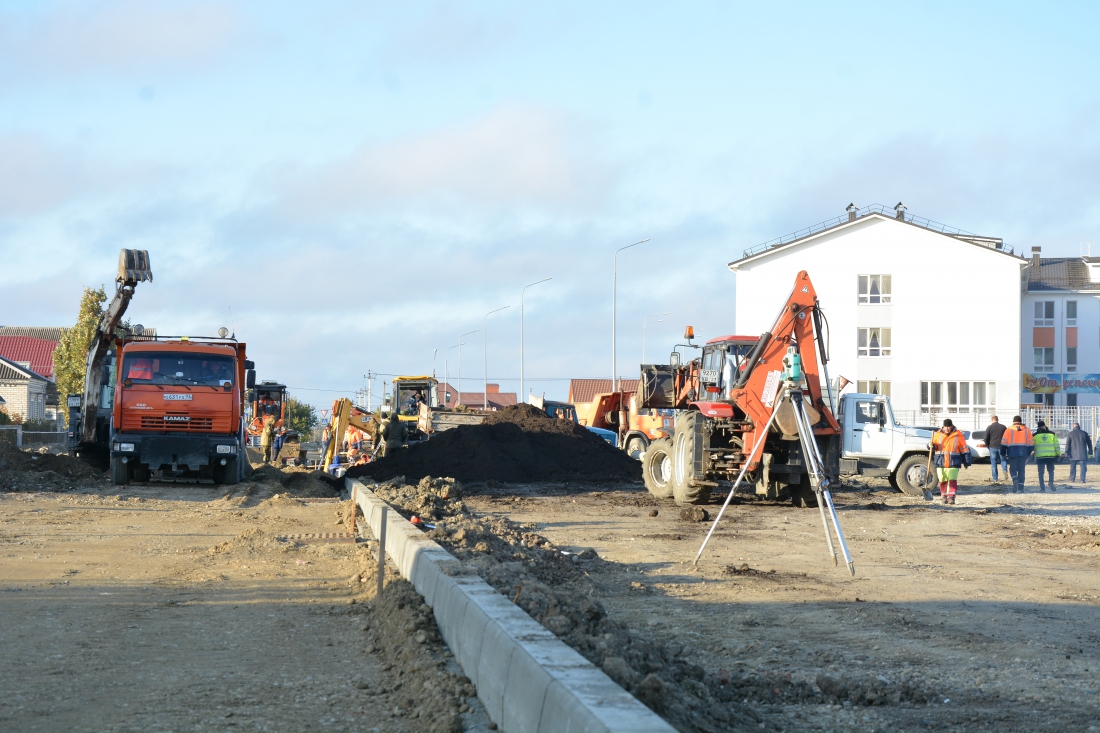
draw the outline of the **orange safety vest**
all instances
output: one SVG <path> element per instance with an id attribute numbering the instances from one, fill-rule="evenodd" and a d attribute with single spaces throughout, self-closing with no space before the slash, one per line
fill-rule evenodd
<path id="1" fill-rule="evenodd" d="M 1034 442 L 1032 433 L 1029 428 L 1021 424 L 1017 423 L 1007 428 L 1002 438 L 1002 445 L 1008 446 L 1015 445 L 1020 445 L 1033 446 Z"/>
<path id="2" fill-rule="evenodd" d="M 936 432 L 933 436 L 932 441 L 937 453 L 943 455 L 937 455 L 937 464 L 945 467 L 956 467 L 964 464 L 963 454 L 969 454 L 969 449 L 961 431 L 956 429 L 949 433 L 945 433 L 941 430 Z"/>

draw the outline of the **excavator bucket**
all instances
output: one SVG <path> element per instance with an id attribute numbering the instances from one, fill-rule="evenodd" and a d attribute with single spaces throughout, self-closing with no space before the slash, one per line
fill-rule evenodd
<path id="1" fill-rule="evenodd" d="M 116 282 L 134 285 L 139 282 L 153 280 L 148 251 L 144 250 L 122 249 L 120 253 Z"/>

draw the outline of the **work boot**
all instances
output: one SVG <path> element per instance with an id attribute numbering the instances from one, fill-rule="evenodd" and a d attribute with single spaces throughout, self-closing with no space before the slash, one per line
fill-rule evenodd
<path id="1" fill-rule="evenodd" d="M 947 503 L 951 505 L 955 505 L 956 503 L 956 497 L 952 495 L 948 497 L 947 502 Z"/>

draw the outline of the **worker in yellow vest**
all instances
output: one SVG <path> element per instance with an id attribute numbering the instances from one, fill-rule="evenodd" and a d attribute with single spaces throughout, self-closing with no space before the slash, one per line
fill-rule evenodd
<path id="1" fill-rule="evenodd" d="M 1034 449 L 1040 488 L 1040 492 L 1044 492 L 1046 488 L 1044 482 L 1044 471 L 1048 473 L 1051 492 L 1056 491 L 1054 481 L 1054 464 L 1061 452 L 1058 437 L 1046 425 L 1041 419 L 1033 436 Z"/>
<path id="2" fill-rule="evenodd" d="M 1013 417 L 1013 423 L 1004 433 L 1001 440 L 1001 444 L 1009 463 L 1009 468 L 1013 483 L 1013 493 L 1023 493 L 1024 487 L 1024 469 L 1027 461 L 1034 449 L 1034 443 L 1032 433 L 1022 422 L 1022 418 L 1018 415 Z"/>
<path id="3" fill-rule="evenodd" d="M 944 419 L 942 428 L 933 435 L 931 443 L 935 451 L 935 462 L 941 497 L 944 504 L 954 505 L 956 501 L 959 468 L 963 466 L 969 467 L 971 463 L 971 454 L 962 433 L 955 428 L 951 419 Z"/>

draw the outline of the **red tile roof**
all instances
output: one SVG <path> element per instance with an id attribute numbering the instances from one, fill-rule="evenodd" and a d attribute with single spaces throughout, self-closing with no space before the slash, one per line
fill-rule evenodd
<path id="1" fill-rule="evenodd" d="M 456 388 L 441 382 L 438 386 L 438 394 L 439 404 L 453 407 L 457 404 L 463 404 L 472 408 L 481 408 L 484 404 L 485 395 L 481 392 L 462 392 L 460 398 Z M 489 384 L 490 390 L 488 394 L 488 404 L 490 408 L 501 408 L 517 404 L 517 393 L 497 392 L 492 391 L 493 384 Z M 444 391 L 448 391 L 451 395 L 451 402 L 444 403 Z"/>
<path id="2" fill-rule="evenodd" d="M 14 363 L 30 362 L 30 369 L 36 373 L 49 379 L 54 379 L 53 353 L 59 343 L 49 339 L 18 335 L 0 335 L 0 356 Z"/>
<path id="3" fill-rule="evenodd" d="M 570 382 L 568 402 L 575 404 L 592 402 L 596 395 L 609 393 L 613 391 L 612 379 L 572 379 Z M 619 389 L 626 392 L 637 392 L 639 379 L 618 379 Z"/>

